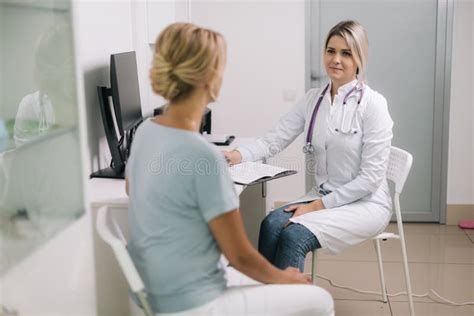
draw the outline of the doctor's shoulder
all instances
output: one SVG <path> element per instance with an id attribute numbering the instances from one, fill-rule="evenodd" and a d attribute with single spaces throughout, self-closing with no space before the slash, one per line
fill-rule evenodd
<path id="1" fill-rule="evenodd" d="M 361 103 L 363 110 L 362 116 L 366 119 L 371 120 L 381 120 L 385 122 L 392 122 L 391 117 L 388 106 L 388 103 L 385 97 L 380 93 L 367 87 L 366 95 L 363 97 L 367 99 Z"/>
<path id="2" fill-rule="evenodd" d="M 314 103 L 317 98 L 324 88 L 324 86 L 320 87 L 317 87 L 309 89 L 306 93 L 304 97 L 304 103 L 309 106 Z"/>
<path id="3" fill-rule="evenodd" d="M 363 100 L 362 105 L 364 105 L 365 111 L 373 111 L 377 112 L 382 111 L 388 111 L 388 103 L 386 99 L 382 94 L 377 91 L 374 90 L 367 86 L 366 85 L 366 89 L 364 97 L 365 100 Z"/>
<path id="4" fill-rule="evenodd" d="M 308 98 L 313 98 L 321 93 L 325 87 L 325 85 L 323 85 L 319 87 L 316 87 L 309 89 L 306 93 L 305 97 Z"/>

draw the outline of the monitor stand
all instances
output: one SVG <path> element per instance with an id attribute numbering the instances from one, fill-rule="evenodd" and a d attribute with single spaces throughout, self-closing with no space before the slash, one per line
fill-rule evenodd
<path id="1" fill-rule="evenodd" d="M 89 178 L 109 178 L 124 179 L 124 173 L 126 157 L 124 157 L 124 152 L 122 147 L 121 134 L 123 131 L 117 134 L 116 127 L 116 123 L 114 119 L 115 113 L 115 107 L 113 111 L 109 99 L 112 95 L 112 89 L 105 87 L 97 87 L 100 108 L 105 134 L 112 158 L 111 167 L 99 170 L 91 174 Z"/>
<path id="2" fill-rule="evenodd" d="M 119 172 L 110 167 L 108 168 L 104 168 L 92 173 L 90 176 L 90 178 L 108 178 L 123 179 L 125 178 L 125 174 L 124 170 Z"/>

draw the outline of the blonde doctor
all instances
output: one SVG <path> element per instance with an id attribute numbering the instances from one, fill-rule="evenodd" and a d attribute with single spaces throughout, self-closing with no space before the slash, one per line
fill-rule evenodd
<path id="1" fill-rule="evenodd" d="M 278 268 L 296 267 L 303 271 L 305 255 L 316 248 L 322 248 L 328 252 L 334 254 L 374 236 L 384 230 L 391 218 L 391 201 L 388 185 L 385 177 L 391 144 L 393 123 L 388 110 L 385 98 L 365 83 L 368 49 L 367 35 L 363 27 L 355 21 L 343 21 L 332 28 L 327 36 L 323 55 L 325 68 L 330 80 L 319 89 L 311 89 L 293 109 L 283 116 L 272 130 L 255 142 L 224 153 L 231 164 L 271 157 L 287 147 L 302 132 L 306 138 L 303 151 L 310 162 L 316 185 L 307 194 L 285 206 L 270 213 L 262 222 L 259 239 L 259 251 Z"/>

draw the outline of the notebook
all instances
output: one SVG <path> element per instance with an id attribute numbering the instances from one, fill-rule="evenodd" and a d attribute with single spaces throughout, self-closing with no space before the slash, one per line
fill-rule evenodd
<path id="1" fill-rule="evenodd" d="M 297 171 L 262 163 L 254 162 L 244 162 L 230 167 L 230 173 L 234 183 L 244 185 L 251 185 L 272 180 L 275 179 L 295 174 L 297 173 Z"/>

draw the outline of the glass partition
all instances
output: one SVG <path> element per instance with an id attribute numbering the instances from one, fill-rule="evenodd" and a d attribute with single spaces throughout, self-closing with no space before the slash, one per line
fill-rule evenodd
<path id="1" fill-rule="evenodd" d="M 68 225 L 83 213 L 82 175 L 78 125 L 73 39 L 70 0 L 1 0 L 0 5 L 0 253 L 0 276 L 4 274 L 13 266 Z"/>

